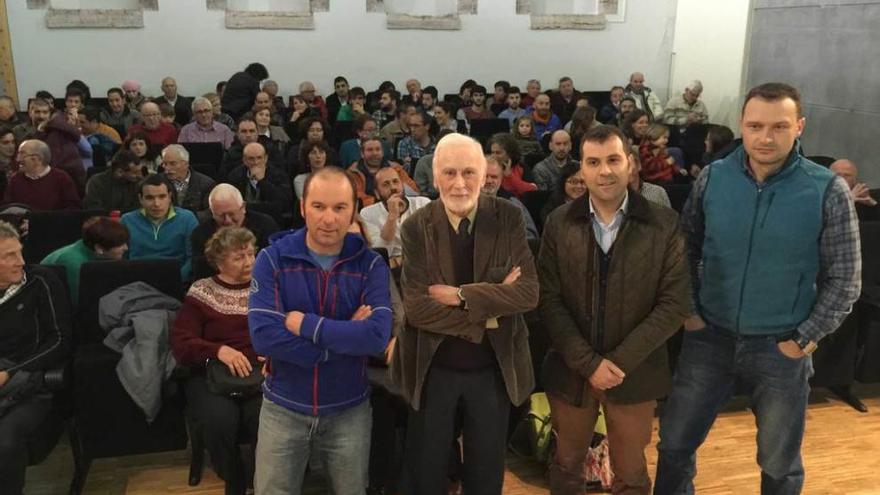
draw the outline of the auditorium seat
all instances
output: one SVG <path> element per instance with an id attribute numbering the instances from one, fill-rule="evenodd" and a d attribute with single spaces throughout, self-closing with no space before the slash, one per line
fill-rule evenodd
<path id="1" fill-rule="evenodd" d="M 81 238 L 82 224 L 89 218 L 95 216 L 107 216 L 107 210 L 60 210 L 58 211 L 34 211 L 29 214 L 29 220 L 28 235 L 24 238 L 23 249 L 23 255 L 26 263 L 38 263 L 48 254 Z"/>

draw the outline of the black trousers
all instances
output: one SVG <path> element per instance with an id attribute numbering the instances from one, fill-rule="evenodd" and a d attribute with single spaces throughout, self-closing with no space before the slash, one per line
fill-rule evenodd
<path id="1" fill-rule="evenodd" d="M 204 375 L 195 375 L 186 382 L 186 393 L 188 404 L 200 430 L 214 470 L 226 484 L 226 495 L 239 495 L 244 494 L 248 484 L 247 475 L 239 446 L 239 441 L 255 445 L 259 423 L 259 414 L 262 401 L 262 393 L 245 398 L 232 398 L 215 394 L 208 390 Z"/>
<path id="2" fill-rule="evenodd" d="M 495 367 L 472 371 L 460 371 L 432 365 L 426 377 L 420 410 L 411 412 L 407 435 L 405 488 L 404 493 L 415 495 L 446 495 L 451 447 L 456 434 L 456 418 L 460 415 L 463 438 L 463 463 L 461 477 L 464 493 L 471 495 L 500 495 L 502 491 L 508 422 L 511 404 L 499 370 Z"/>
<path id="3" fill-rule="evenodd" d="M 4 415 L 0 419 L 0 495 L 20 495 L 23 491 L 25 480 L 25 474 L 28 462 L 28 441 L 50 413 L 52 405 L 51 399 L 43 398 L 34 398 L 25 400 L 14 406 Z"/>

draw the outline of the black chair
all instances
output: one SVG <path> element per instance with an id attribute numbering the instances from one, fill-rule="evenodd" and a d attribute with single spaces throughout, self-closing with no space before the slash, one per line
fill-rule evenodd
<path id="1" fill-rule="evenodd" d="M 470 135 L 482 143 L 493 135 L 499 133 L 508 133 L 510 130 L 510 121 L 507 119 L 501 119 L 496 118 L 492 119 L 475 119 L 470 121 Z"/>
<path id="2" fill-rule="evenodd" d="M 837 159 L 829 156 L 817 155 L 812 156 L 805 157 L 812 161 L 827 168 Z"/>
<path id="3" fill-rule="evenodd" d="M 525 193 L 519 198 L 528 211 L 540 233 L 542 230 L 543 225 L 541 219 L 541 212 L 553 191 L 547 191 L 537 190 L 535 191 L 530 191 Z"/>
<path id="4" fill-rule="evenodd" d="M 466 121 L 461 119 L 456 120 L 457 128 L 457 132 L 463 134 L 468 134 L 468 126 Z"/>
<path id="5" fill-rule="evenodd" d="M 880 255 L 880 222 L 860 222 L 860 232 L 862 259 L 862 293 L 857 306 L 859 313 L 859 348 L 856 365 L 856 380 L 866 383 L 876 382 L 880 381 Z"/>
<path id="6" fill-rule="evenodd" d="M 94 175 L 98 174 L 107 170 L 107 166 L 101 167 L 97 166 L 93 166 L 86 171 L 87 179 L 87 180 L 94 176 Z"/>
<path id="7" fill-rule="evenodd" d="M 98 324 L 98 304 L 100 298 L 118 288 L 136 281 L 145 282 L 169 296 L 181 299 L 183 294 L 178 261 L 167 259 L 163 260 L 128 260 L 85 263 L 81 269 L 77 324 L 74 342 L 76 346 L 73 363 L 73 378 L 74 415 L 70 428 L 70 439 L 75 461 L 75 472 L 71 487 L 71 494 L 81 494 L 93 459 L 185 449 L 187 442 L 183 394 L 172 384 L 163 394 L 163 406 L 155 420 L 148 424 L 142 411 L 132 400 L 119 381 L 115 369 L 120 358 L 119 354 L 103 345 L 103 333 Z"/>
<path id="8" fill-rule="evenodd" d="M 61 210 L 57 211 L 35 211 L 30 213 L 29 220 L 28 234 L 24 240 L 23 253 L 26 263 L 38 263 L 47 255 L 57 249 L 72 243 L 80 239 L 81 235 L 82 224 L 89 218 L 95 216 L 107 216 L 107 210 Z"/>
<path id="9" fill-rule="evenodd" d="M 672 208 L 681 213 L 684 206 L 691 191 L 691 184 L 666 184 L 662 186 L 669 197 Z"/>
<path id="10" fill-rule="evenodd" d="M 584 91 L 580 93 L 586 97 L 590 104 L 592 108 L 596 109 L 597 113 L 606 105 L 610 102 L 610 91 Z"/>
<path id="11" fill-rule="evenodd" d="M 540 162 L 544 160 L 548 155 L 541 153 L 530 153 L 523 156 L 523 161 L 524 165 L 528 167 L 529 169 L 533 170 L 536 165 Z"/>
<path id="12" fill-rule="evenodd" d="M 208 163 L 196 163 L 191 165 L 192 170 L 198 172 L 207 176 L 216 181 L 218 180 L 219 171 L 219 167 L 216 165 Z"/>
<path id="13" fill-rule="evenodd" d="M 224 152 L 223 145 L 218 142 L 212 142 L 210 143 L 180 143 L 186 148 L 190 155 L 189 163 L 193 165 L 198 164 L 211 164 L 218 168 L 221 164 Z"/>
<path id="14" fill-rule="evenodd" d="M 330 138 L 330 143 L 338 150 L 339 146 L 346 140 L 354 138 L 353 121 L 336 121 L 333 125 Z"/>

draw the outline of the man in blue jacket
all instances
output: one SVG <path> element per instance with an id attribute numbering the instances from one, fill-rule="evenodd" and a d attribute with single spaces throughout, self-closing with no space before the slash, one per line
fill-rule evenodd
<path id="1" fill-rule="evenodd" d="M 252 342 L 258 354 L 268 357 L 268 375 L 263 385 L 264 399 L 261 413 L 256 461 L 255 489 L 257 494 L 299 494 L 308 463 L 320 464 L 334 495 L 362 495 L 366 489 L 372 418 L 366 369 L 368 356 L 382 354 L 390 337 L 392 320 L 388 267 L 378 254 L 370 250 L 362 236 L 347 233 L 355 217 L 355 188 L 343 170 L 327 167 L 311 175 L 305 183 L 301 210 L 307 226 L 303 229 L 278 233 L 258 257 L 254 268 L 248 316 Z"/>
<path id="2" fill-rule="evenodd" d="M 687 240 L 693 285 L 693 314 L 685 323 L 684 339 L 672 391 L 661 417 L 658 467 L 654 494 L 694 494 L 695 454 L 736 383 L 743 384 L 757 422 L 757 460 L 761 468 L 761 494 L 799 495 L 805 477 L 800 451 L 804 430 L 809 384 L 813 369 L 810 357 L 820 340 L 837 329 L 859 296 L 861 263 L 858 222 L 850 191 L 844 180 L 800 155 L 796 141 L 804 127 L 799 91 L 784 83 L 769 83 L 753 88 L 746 96 L 741 119 L 742 145 L 725 158 L 703 168 L 681 216 Z"/>

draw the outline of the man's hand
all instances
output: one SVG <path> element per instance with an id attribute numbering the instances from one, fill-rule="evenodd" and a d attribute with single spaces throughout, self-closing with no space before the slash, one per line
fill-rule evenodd
<path id="1" fill-rule="evenodd" d="M 386 365 L 390 365 L 393 358 L 394 352 L 394 348 L 396 341 L 396 337 L 392 337 L 389 341 L 384 352 L 385 360 Z"/>
<path id="2" fill-rule="evenodd" d="M 270 364 L 267 358 L 262 356 L 258 356 L 257 358 L 258 362 L 262 363 L 261 369 L 261 373 L 264 378 L 268 376 L 270 372 Z"/>
<path id="3" fill-rule="evenodd" d="M 401 214 L 405 211 L 406 204 L 403 198 L 399 195 L 395 195 L 390 197 L 387 201 L 387 206 L 389 214 L 389 218 L 393 216 L 395 219 L 399 218 Z"/>
<path id="4" fill-rule="evenodd" d="M 687 119 L 686 122 L 688 125 L 693 124 L 700 121 L 700 117 L 697 113 L 693 112 L 689 112 L 687 115 Z"/>
<path id="5" fill-rule="evenodd" d="M 854 202 L 858 204 L 862 204 L 870 206 L 876 206 L 877 202 L 871 197 L 870 192 L 866 184 L 862 183 L 858 183 L 852 190 L 852 193 L 854 198 Z"/>
<path id="6" fill-rule="evenodd" d="M 461 301 L 458 296 L 458 292 L 459 288 L 446 285 L 431 285 L 428 290 L 429 292 L 429 296 L 437 302 L 444 305 L 458 307 Z"/>
<path id="7" fill-rule="evenodd" d="M 698 177 L 702 170 L 698 165 L 694 164 L 690 166 L 690 173 L 694 178 Z"/>
<path id="8" fill-rule="evenodd" d="M 360 321 L 364 320 L 368 318 L 372 315 L 372 310 L 371 306 L 367 305 L 362 305 L 357 309 L 353 315 L 350 320 L 353 321 Z"/>
<path id="9" fill-rule="evenodd" d="M 777 343 L 777 345 L 781 353 L 787 357 L 791 359 L 800 359 L 806 356 L 806 355 L 797 343 L 793 340 L 788 340 Z"/>
<path id="10" fill-rule="evenodd" d="M 293 311 L 288 313 L 285 321 L 285 328 L 296 336 L 300 336 L 300 328 L 302 324 L 304 317 L 304 313 L 297 311 Z"/>
<path id="11" fill-rule="evenodd" d="M 249 168 L 250 173 L 253 179 L 259 182 L 264 179 L 266 175 L 267 167 L 265 166 L 254 166 Z"/>
<path id="12" fill-rule="evenodd" d="M 501 283 L 505 285 L 510 285 L 516 282 L 520 277 L 522 273 L 520 266 L 514 266 L 509 273 Z"/>
<path id="13" fill-rule="evenodd" d="M 355 113 L 359 114 L 363 114 L 365 113 L 364 104 L 362 103 L 352 103 L 352 111 Z"/>
<path id="14" fill-rule="evenodd" d="M 612 362 L 603 358 L 599 366 L 589 378 L 589 382 L 592 387 L 599 390 L 606 390 L 614 387 L 620 384 L 625 377 L 625 373 Z"/>
<path id="15" fill-rule="evenodd" d="M 685 331 L 694 331 L 703 329 L 707 326 L 705 322 L 700 315 L 696 314 L 685 320 L 684 325 Z"/>
<path id="16" fill-rule="evenodd" d="M 8 372 L 6 371 L 0 371 L 0 388 L 1 388 L 8 382 L 9 378 L 10 377 Z"/>
<path id="17" fill-rule="evenodd" d="M 219 349 L 216 357 L 226 365 L 233 376 L 244 377 L 248 376 L 252 370 L 251 364 L 245 355 L 229 346 L 223 345 Z"/>

